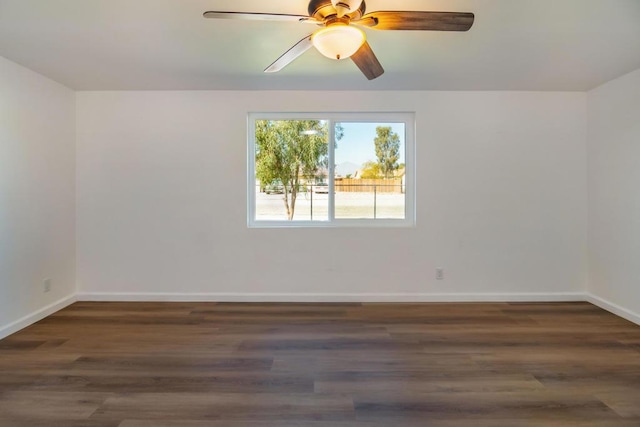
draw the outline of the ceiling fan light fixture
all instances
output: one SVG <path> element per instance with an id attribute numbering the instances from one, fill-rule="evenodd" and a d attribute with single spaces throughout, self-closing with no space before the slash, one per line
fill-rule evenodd
<path id="1" fill-rule="evenodd" d="M 348 58 L 358 51 L 365 41 L 366 37 L 363 31 L 355 27 L 344 24 L 335 24 L 321 29 L 315 32 L 312 36 L 311 40 L 315 48 L 323 55 L 331 59 L 339 60 Z"/>

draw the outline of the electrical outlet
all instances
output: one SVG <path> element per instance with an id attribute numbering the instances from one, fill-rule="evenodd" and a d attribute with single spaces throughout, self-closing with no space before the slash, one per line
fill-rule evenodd
<path id="1" fill-rule="evenodd" d="M 43 281 L 43 292 L 46 293 L 50 292 L 51 290 L 51 280 L 52 279 L 48 278 Z"/>
<path id="2" fill-rule="evenodd" d="M 435 270 L 436 276 L 436 280 L 444 280 L 444 269 L 442 268 L 436 268 L 436 272 Z"/>

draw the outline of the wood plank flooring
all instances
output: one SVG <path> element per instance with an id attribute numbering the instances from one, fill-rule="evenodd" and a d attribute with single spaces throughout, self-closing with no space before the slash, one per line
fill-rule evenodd
<path id="1" fill-rule="evenodd" d="M 276 427 L 483 426 L 640 426 L 640 327 L 587 303 L 515 304 L 318 304 L 162 303 L 82 303 L 77 303 L 20 332 L 0 341 L 0 427 L 240 427 Z"/>

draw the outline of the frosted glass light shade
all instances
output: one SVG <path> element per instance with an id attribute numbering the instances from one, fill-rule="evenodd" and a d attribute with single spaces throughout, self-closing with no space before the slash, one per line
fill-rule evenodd
<path id="1" fill-rule="evenodd" d="M 341 24 L 336 24 L 321 29 L 314 33 L 311 40 L 313 44 L 320 53 L 329 58 L 338 60 L 348 58 L 354 54 L 362 45 L 365 41 L 366 37 L 363 31 L 355 27 Z"/>

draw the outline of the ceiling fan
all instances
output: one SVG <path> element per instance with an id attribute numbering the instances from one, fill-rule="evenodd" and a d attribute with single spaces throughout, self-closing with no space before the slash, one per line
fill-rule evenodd
<path id="1" fill-rule="evenodd" d="M 375 79 L 385 72 L 366 39 L 366 34 L 357 26 L 378 30 L 464 31 L 469 30 L 474 22 L 474 14 L 457 12 L 399 11 L 376 11 L 365 14 L 366 5 L 364 0 L 310 0 L 308 8 L 308 16 L 301 15 L 219 11 L 208 11 L 204 13 L 204 18 L 251 20 L 284 21 L 295 21 L 317 25 L 322 27 L 298 42 L 264 70 L 267 74 L 281 70 L 313 46 L 323 55 L 336 60 L 350 58 L 369 80 Z"/>

